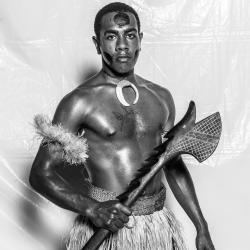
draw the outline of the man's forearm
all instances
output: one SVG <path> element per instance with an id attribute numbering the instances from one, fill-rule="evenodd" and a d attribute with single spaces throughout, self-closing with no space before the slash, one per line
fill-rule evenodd
<path id="1" fill-rule="evenodd" d="M 78 213 L 85 215 L 88 215 L 88 213 L 91 213 L 91 209 L 96 206 L 98 202 L 88 197 L 87 194 L 86 189 L 82 188 L 81 190 L 77 190 L 59 175 L 55 173 L 51 173 L 47 175 L 32 174 L 30 177 L 30 183 L 33 188 L 38 192 L 57 205 L 65 209 Z"/>
<path id="2" fill-rule="evenodd" d="M 167 180 L 172 191 L 177 200 L 183 208 L 192 221 L 196 228 L 197 232 L 207 230 L 207 223 L 204 218 L 201 211 L 197 198 L 192 180 L 190 175 L 184 163 L 180 157 L 176 158 L 169 165 L 165 167 L 165 172 Z"/>

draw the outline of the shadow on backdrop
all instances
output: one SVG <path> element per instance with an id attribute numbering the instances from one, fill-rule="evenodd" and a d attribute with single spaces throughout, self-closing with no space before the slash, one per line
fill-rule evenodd
<path id="1" fill-rule="evenodd" d="M 92 65 L 93 66 L 85 66 L 83 67 L 84 69 L 81 74 L 80 73 L 78 78 L 80 83 L 79 85 L 84 84 L 85 81 L 89 79 L 95 75 L 99 72 L 98 68 Z"/>
<path id="2" fill-rule="evenodd" d="M 22 192 L 27 199 L 20 199 L 20 202 L 18 206 L 20 210 L 19 217 L 20 222 L 24 230 L 29 233 L 29 235 L 33 238 L 38 242 L 49 242 L 53 245 L 53 249 L 58 250 L 67 250 L 61 236 L 60 239 L 54 230 L 47 225 L 51 224 L 46 220 L 46 215 L 42 211 L 46 206 L 44 201 L 36 192 L 31 190 L 28 187 L 24 186 Z M 27 179 L 28 180 L 30 168 L 32 164 L 32 160 L 27 164 L 30 166 L 20 166 L 28 171 L 23 173 L 24 175 L 23 179 Z"/>

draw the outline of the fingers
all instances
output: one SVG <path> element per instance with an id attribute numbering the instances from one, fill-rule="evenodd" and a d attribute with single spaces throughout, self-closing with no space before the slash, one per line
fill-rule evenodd
<path id="1" fill-rule="evenodd" d="M 100 203 L 98 207 L 96 209 L 96 216 L 92 217 L 91 219 L 94 224 L 98 227 L 103 227 L 111 231 L 111 232 L 115 232 L 124 227 L 125 226 L 124 224 L 128 223 L 129 219 L 128 215 L 131 215 L 131 210 L 127 207 L 118 202 L 113 200 L 114 201 L 109 201 Z"/>
<path id="2" fill-rule="evenodd" d="M 124 227 L 125 225 L 129 220 L 128 216 L 119 210 L 114 208 L 109 215 L 107 220 L 106 221 L 106 228 L 109 230 L 113 232 L 115 232 Z"/>
<path id="3" fill-rule="evenodd" d="M 123 213 L 119 213 L 119 215 L 118 215 L 120 220 L 125 224 L 128 223 L 129 219 L 128 215 L 126 215 Z"/>
<path id="4" fill-rule="evenodd" d="M 113 232 L 115 232 L 124 227 L 124 224 L 119 218 L 115 217 L 113 218 L 111 218 L 107 220 L 105 224 L 106 224 L 105 227 L 109 230 Z"/>
<path id="5" fill-rule="evenodd" d="M 128 216 L 132 214 L 132 212 L 129 208 L 125 206 L 120 203 L 117 203 L 115 206 L 115 207 Z"/>
<path id="6" fill-rule="evenodd" d="M 104 227 L 110 231 L 114 233 L 115 232 L 119 230 L 119 229 L 116 225 L 112 220 L 113 219 L 109 219 L 106 223 Z"/>
<path id="7" fill-rule="evenodd" d="M 118 208 L 113 210 L 113 211 L 118 217 L 122 222 L 124 224 L 128 223 L 129 219 L 129 217 L 132 213 L 130 209 L 127 207 L 119 203 L 117 205 L 116 203 L 116 208 Z"/>
<path id="8" fill-rule="evenodd" d="M 119 229 L 123 228 L 124 227 L 124 223 L 119 219 L 116 219 L 114 222 L 115 226 Z"/>

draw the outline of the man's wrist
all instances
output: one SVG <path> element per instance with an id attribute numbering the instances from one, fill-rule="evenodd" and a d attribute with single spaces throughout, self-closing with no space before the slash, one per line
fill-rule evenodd
<path id="1" fill-rule="evenodd" d="M 200 223 L 196 225 L 196 229 L 197 233 L 204 233 L 208 232 L 208 225 L 206 221 L 205 220 Z"/>

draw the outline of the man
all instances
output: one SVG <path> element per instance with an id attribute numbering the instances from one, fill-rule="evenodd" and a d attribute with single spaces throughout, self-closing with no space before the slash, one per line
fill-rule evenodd
<path id="1" fill-rule="evenodd" d="M 75 212 L 79 214 L 69 240 L 68 249 L 81 249 L 93 232 L 93 229 L 103 227 L 115 233 L 102 245 L 102 249 L 186 249 L 173 216 L 163 207 L 165 191 L 162 186 L 161 179 L 164 173 L 175 196 L 194 224 L 197 230 L 196 246 L 198 250 L 210 250 L 214 249 L 209 233 L 207 224 L 203 216 L 196 197 L 192 181 L 187 169 L 181 158 L 174 159 L 163 171 L 156 175 L 146 188 L 140 200 L 131 209 L 121 204 L 114 198 L 125 190 L 129 182 L 133 179 L 135 174 L 152 152 L 154 147 L 161 143 L 162 134 L 166 131 L 170 130 L 174 123 L 175 111 L 173 100 L 169 91 L 135 74 L 134 67 L 140 52 L 143 35 L 140 30 L 140 23 L 137 13 L 129 6 L 122 3 L 112 3 L 101 9 L 98 13 L 95 20 L 95 36 L 93 40 L 98 54 L 102 56 L 102 68 L 99 73 L 74 90 L 63 98 L 56 110 L 53 121 L 53 125 L 60 124 L 66 130 L 76 135 L 82 134 L 83 130 L 89 147 L 88 158 L 84 164 L 90 179 L 82 179 L 78 184 L 76 179 L 70 178 L 70 174 L 80 169 L 72 166 L 67 174 L 63 173 L 68 169 L 60 158 L 50 150 L 50 143 L 43 144 L 40 148 L 33 164 L 30 177 L 30 183 L 36 190 L 53 202 L 61 207 Z M 133 211 L 134 223 L 131 215 Z"/>

